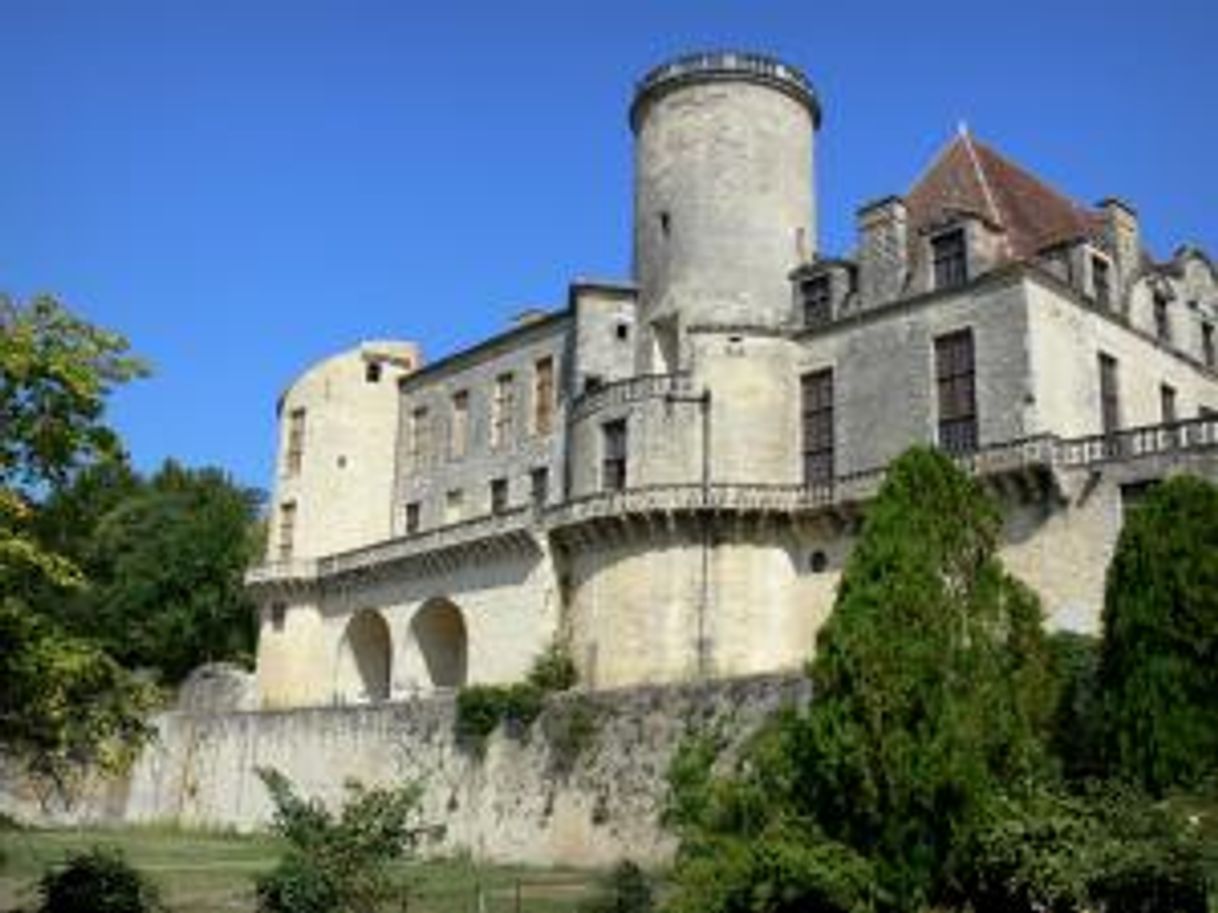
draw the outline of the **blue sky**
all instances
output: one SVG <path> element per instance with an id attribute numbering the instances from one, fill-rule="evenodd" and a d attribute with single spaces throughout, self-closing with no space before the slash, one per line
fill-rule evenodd
<path id="1" fill-rule="evenodd" d="M 49 290 L 92 321 L 125 333 L 156 373 L 116 394 L 110 413 L 141 468 L 153 468 L 166 456 L 225 467 L 246 483 L 269 486 L 276 396 L 309 363 L 368 338 L 415 338 L 431 359 L 495 333 L 526 306 L 560 307 L 573 276 L 626 277 L 629 270 L 630 136 L 625 117 L 634 79 L 667 56 L 695 49 L 733 47 L 772 52 L 807 71 L 825 107 L 817 175 L 823 251 L 840 254 L 852 245 L 857 205 L 906 188 L 963 119 L 978 135 L 1082 202 L 1119 195 L 1138 207 L 1147 243 L 1159 258 L 1186 240 L 1218 253 L 1218 54 L 1218 2 L 1027 2 L 1022 4 L 691 0 L 447 3 L 187 0 L 0 0 L 0 289 L 21 297 Z"/>

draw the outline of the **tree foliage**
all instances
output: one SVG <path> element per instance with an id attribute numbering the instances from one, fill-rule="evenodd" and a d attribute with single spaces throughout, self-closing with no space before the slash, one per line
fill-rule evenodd
<path id="1" fill-rule="evenodd" d="M 975 483 L 938 452 L 915 448 L 892 464 L 843 575 L 834 612 L 820 633 L 810 670 L 815 698 L 806 711 L 784 713 L 753 740 L 729 778 L 697 771 L 709 752 L 691 751 L 673 767 L 684 787 L 668 817 L 683 823 L 678 879 L 682 894 L 714 907 L 719 901 L 707 895 L 707 868 L 718 854 L 740 881 L 723 909 L 784 910 L 797 895 L 810 910 L 915 909 L 948 893 L 960 850 L 981 822 L 992 794 L 1029 788 L 1049 770 L 1043 746 L 1055 695 L 1036 597 L 1003 570 L 995 555 L 1001 520 L 996 507 Z M 771 886 L 756 894 L 756 877 Z"/>
<path id="2" fill-rule="evenodd" d="M 153 883 L 128 863 L 118 851 L 95 847 L 88 851 L 72 855 L 64 866 L 47 872 L 40 881 L 39 888 L 43 899 L 38 913 L 157 913 L 166 909 L 161 902 L 159 891 Z"/>
<path id="3" fill-rule="evenodd" d="M 1113 770 L 1159 795 L 1174 787 L 1192 787 L 1218 770 L 1218 487 L 1193 477 L 1176 477 L 1157 486 L 1127 517 L 1108 574 L 1098 683 L 1104 696 L 1105 746 Z"/>
<path id="4" fill-rule="evenodd" d="M 415 785 L 392 788 L 366 788 L 352 780 L 346 784 L 347 798 L 337 816 L 318 800 L 301 798 L 284 775 L 270 767 L 256 771 L 269 791 L 275 810 L 271 828 L 288 842 L 288 849 L 274 870 L 256 879 L 259 910 L 265 913 L 376 913 L 386 901 L 403 895 L 403 887 L 395 883 L 387 864 L 410 853 L 424 829 L 413 825 L 421 790 Z"/>

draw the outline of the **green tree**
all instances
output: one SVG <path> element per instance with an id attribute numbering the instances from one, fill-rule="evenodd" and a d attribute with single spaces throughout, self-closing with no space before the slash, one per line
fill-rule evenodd
<path id="1" fill-rule="evenodd" d="M 43 295 L 24 306 L 0 296 L 0 460 L 0 684 L 0 746 L 20 760 L 37 779 L 67 797 L 80 772 L 92 765 L 105 769 L 123 765 L 150 731 L 142 720 L 154 697 L 150 688 L 134 679 L 92 643 L 65 634 L 55 623 L 34 613 L 30 598 L 52 592 L 71 594 L 86 585 L 78 565 L 39 540 L 37 524 L 42 502 L 89 467 L 122 458 L 118 437 L 103 421 L 105 400 L 115 385 L 145 374 L 144 364 L 126 354 L 126 341 L 73 316 L 53 299 Z"/>
<path id="2" fill-rule="evenodd" d="M 377 913 L 389 899 L 404 897 L 404 886 L 395 881 L 388 863 L 410 854 L 424 829 L 413 825 L 421 792 L 417 785 L 369 789 L 351 780 L 346 784 L 347 798 L 336 816 L 319 801 L 301 798 L 284 775 L 270 767 L 256 771 L 269 791 L 275 810 L 271 828 L 288 842 L 287 851 L 274 870 L 255 879 L 259 909 L 265 913 Z"/>
<path id="3" fill-rule="evenodd" d="M 1048 773 L 1044 743 L 1055 697 L 1037 598 L 1005 572 L 995 556 L 1000 526 L 999 510 L 978 485 L 938 452 L 915 447 L 891 465 L 843 575 L 833 614 L 820 633 L 810 673 L 815 697 L 806 712 L 784 714 L 751 743 L 732 778 L 703 777 L 702 798 L 694 799 L 700 779 L 687 757 L 678 765 L 687 793 L 676 806 L 684 825 L 680 860 L 713 858 L 704 848 L 718 843 L 743 880 L 732 896 L 752 896 L 751 906 L 729 905 L 723 909 L 792 910 L 792 896 L 814 909 L 866 909 L 871 896 L 858 887 L 866 872 L 874 876 L 877 904 L 887 909 L 914 910 L 950 892 L 960 854 L 995 794 L 1028 789 Z M 677 872 L 683 896 L 695 891 L 708 904 L 705 868 L 679 861 Z M 752 872 L 784 887 L 758 900 Z"/>
<path id="4" fill-rule="evenodd" d="M 1218 770 L 1218 487 L 1193 477 L 1175 477 L 1156 487 L 1129 515 L 1120 535 L 1107 579 L 1099 676 L 1104 705 L 1106 757 L 1113 771 L 1159 795 L 1175 787 L 1192 787 Z"/>
<path id="5" fill-rule="evenodd" d="M 90 595 L 92 628 L 89 632 L 126 666 L 157 669 L 165 682 L 177 683 L 201 662 L 232 659 L 249 663 L 255 642 L 255 611 L 243 587 L 243 575 L 258 550 L 257 523 L 261 492 L 236 485 L 226 474 L 214 468 L 188 469 L 169 461 L 149 480 L 103 515 L 90 541 L 85 564 L 96 583 Z"/>

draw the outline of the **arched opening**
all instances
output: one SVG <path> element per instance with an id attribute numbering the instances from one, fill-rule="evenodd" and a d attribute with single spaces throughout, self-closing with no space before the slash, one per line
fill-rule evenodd
<path id="1" fill-rule="evenodd" d="M 412 633 L 422 655 L 432 686 L 438 688 L 452 688 L 464 685 L 467 677 L 467 636 L 465 623 L 459 608 L 448 599 L 438 598 L 430 601 L 417 612 L 411 624 Z"/>
<path id="2" fill-rule="evenodd" d="M 340 644 L 336 680 L 336 692 L 339 700 L 358 701 L 379 701 L 388 699 L 390 695 L 392 648 L 389 626 L 379 612 L 365 609 L 356 613 L 349 621 Z"/>

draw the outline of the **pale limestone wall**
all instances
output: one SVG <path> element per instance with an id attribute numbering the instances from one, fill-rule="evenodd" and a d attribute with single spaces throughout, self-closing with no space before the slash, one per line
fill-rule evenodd
<path id="1" fill-rule="evenodd" d="M 590 377 L 608 383 L 633 375 L 635 360 L 637 291 L 631 286 L 583 281 L 572 283 L 570 294 L 574 320 L 571 349 L 570 388 L 573 398 L 586 388 Z"/>
<path id="2" fill-rule="evenodd" d="M 1099 434 L 1101 425 L 1098 355 L 1101 351 L 1117 358 L 1122 428 L 1162 422 L 1160 388 L 1165 382 L 1176 389 L 1178 418 L 1194 418 L 1203 404 L 1218 409 L 1218 378 L 1156 342 L 1151 336 L 1136 332 L 1101 312 L 1081 306 L 1073 297 L 1031 277 L 1027 281 L 1030 351 L 1031 355 L 1030 376 L 1034 405 L 1028 416 L 1028 434 L 1048 432 L 1064 437 Z"/>
<path id="3" fill-rule="evenodd" d="M 634 243 L 636 275 L 640 289 L 639 366 L 642 371 L 663 372 L 676 366 L 662 364 L 649 337 L 653 321 L 675 319 L 680 329 L 703 322 L 782 324 L 789 317 L 790 293 L 786 274 L 818 249 L 813 199 L 813 123 L 806 106 L 776 89 L 743 81 L 687 82 L 648 103 L 636 130 Z"/>
<path id="4" fill-rule="evenodd" d="M 367 702 L 371 698 L 353 666 L 349 635 L 351 621 L 360 611 L 376 611 L 389 627 L 389 698 L 398 699 L 461 683 L 504 683 L 522 680 L 535 657 L 556 637 L 559 621 L 559 599 L 554 567 L 542 540 L 530 546 L 491 554 L 467 555 L 444 565 L 412 564 L 388 568 L 371 577 L 314 586 L 312 594 L 286 603 L 281 629 L 277 630 L 269 607 L 263 611 L 258 654 L 259 695 L 264 708 Z M 464 631 L 465 676 L 458 682 L 434 682 L 415 622 L 421 612 L 441 602 L 451 604 L 459 614 Z"/>
<path id="5" fill-rule="evenodd" d="M 479 859 L 540 865 L 608 866 L 626 857 L 654 865 L 668 861 L 676 843 L 658 824 L 666 789 L 665 775 L 674 752 L 688 732 L 718 729 L 730 742 L 721 759 L 726 767 L 737 747 L 778 707 L 808 700 L 808 683 L 799 677 L 771 677 L 550 698 L 542 716 L 524 733 L 495 732 L 481 758 L 454 737 L 454 701 L 451 695 L 372 706 L 207 714 L 169 713 L 158 718 L 159 740 L 143 753 L 127 782 L 100 783 L 72 809 L 41 809 L 26 783 L 10 772 L 0 780 L 0 811 L 38 822 L 93 821 L 252 829 L 266 825 L 272 810 L 254 768 L 271 765 L 286 774 L 304 794 L 338 802 L 346 779 L 386 785 L 418 780 L 424 786 L 421 821 L 437 827 L 423 852 L 450 855 L 467 850 Z M 588 739 L 577 751 L 564 748 L 561 732 L 575 713 L 592 721 Z"/>
<path id="6" fill-rule="evenodd" d="M 395 535 L 404 533 L 404 508 L 407 503 L 419 503 L 422 530 L 491 513 L 490 480 L 507 478 L 510 507 L 529 503 L 531 492 L 530 472 L 543 467 L 549 471 L 549 501 L 561 500 L 565 413 L 570 399 L 569 316 L 565 311 L 521 327 L 432 365 L 402 385 L 397 457 L 398 475 L 393 505 Z M 535 426 L 536 363 L 548 356 L 554 363 L 554 404 L 550 431 L 541 434 Z M 510 373 L 515 379 L 510 431 L 502 442 L 491 443 L 496 377 Z M 468 394 L 467 433 L 463 452 L 453 452 L 453 395 L 463 391 Z M 426 448 L 418 460 L 411 452 L 414 416 L 419 408 L 427 408 Z M 449 492 L 461 492 L 459 512 L 446 509 Z"/>
<path id="7" fill-rule="evenodd" d="M 417 346 L 407 342 L 370 342 L 314 365 L 284 393 L 279 409 L 279 443 L 267 558 L 274 561 L 281 557 L 283 504 L 295 503 L 296 513 L 291 558 L 308 558 L 351 549 L 389 536 L 394 473 L 394 445 L 397 423 L 397 380 L 417 367 L 421 359 Z M 293 411 L 304 409 L 303 451 L 299 472 L 290 472 L 287 462 L 288 438 Z M 371 362 L 380 365 L 380 379 L 371 383 L 365 370 Z"/>
<path id="8" fill-rule="evenodd" d="M 862 313 L 800 336 L 801 350 L 794 368 L 796 375 L 828 368 L 834 369 L 835 398 L 836 466 L 838 475 L 877 468 L 891 461 L 912 444 L 936 442 L 938 422 L 934 368 L 934 338 L 966 327 L 973 330 L 977 369 L 977 403 L 981 444 L 1009 441 L 1027 434 L 1029 373 L 1025 284 L 1018 274 L 1008 273 L 984 282 L 963 294 L 933 295 Z M 794 419 L 786 430 L 796 447 L 799 425 Z"/>

